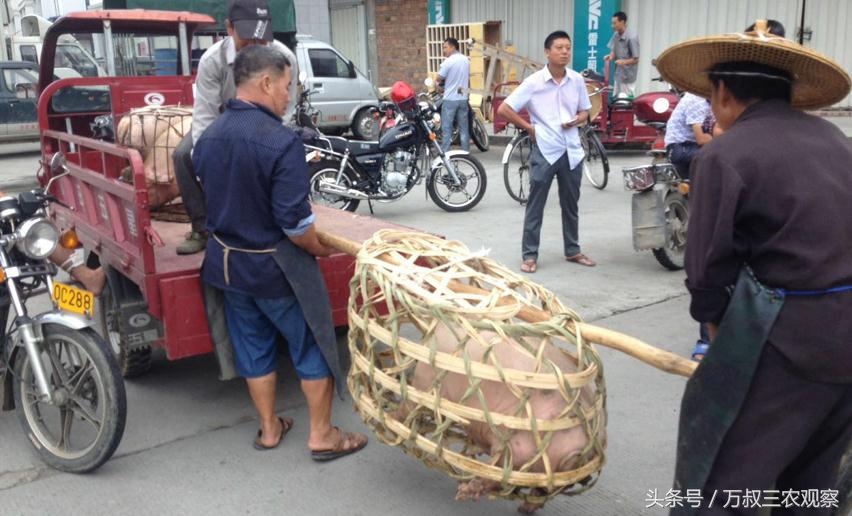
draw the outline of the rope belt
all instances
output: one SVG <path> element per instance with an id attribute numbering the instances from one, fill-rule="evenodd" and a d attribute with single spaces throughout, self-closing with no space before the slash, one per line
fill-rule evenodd
<path id="1" fill-rule="evenodd" d="M 276 249 L 270 249 L 260 250 L 246 249 L 229 246 L 222 241 L 215 233 L 211 233 L 212 238 L 223 247 L 224 253 L 223 259 L 224 263 L 223 270 L 224 268 L 224 277 L 226 285 L 230 285 L 229 274 L 229 255 L 231 251 L 253 254 L 272 254 L 276 252 Z"/>
<path id="2" fill-rule="evenodd" d="M 841 286 L 832 288 L 817 290 L 789 290 L 781 288 L 777 289 L 788 296 L 813 296 L 836 293 L 848 291 L 852 291 L 852 284 L 847 286 Z"/>

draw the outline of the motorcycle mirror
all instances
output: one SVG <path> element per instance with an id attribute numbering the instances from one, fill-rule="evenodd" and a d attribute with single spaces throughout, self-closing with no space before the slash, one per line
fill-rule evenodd
<path id="1" fill-rule="evenodd" d="M 49 164 L 52 177 L 48 182 L 44 189 L 45 193 L 49 192 L 52 185 L 56 180 L 69 174 L 70 172 L 67 166 L 67 162 L 65 156 L 60 152 L 56 152 L 51 157 Z"/>
<path id="2" fill-rule="evenodd" d="M 49 164 L 50 169 L 52 174 L 57 174 L 59 170 L 63 171 L 67 170 L 66 159 L 64 155 L 60 152 L 55 152 L 51 157 Z"/>
<path id="3" fill-rule="evenodd" d="M 307 76 L 306 72 L 302 71 L 300 71 L 298 75 L 298 82 L 303 85 L 305 84 L 307 80 Z"/>

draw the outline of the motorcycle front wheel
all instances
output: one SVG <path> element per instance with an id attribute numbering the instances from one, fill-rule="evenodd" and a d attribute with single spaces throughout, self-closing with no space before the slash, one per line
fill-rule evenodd
<path id="1" fill-rule="evenodd" d="M 360 201 L 358 200 L 320 191 L 319 187 L 322 180 L 334 183 L 336 184 L 340 162 L 336 160 L 325 159 L 315 163 L 309 164 L 310 186 L 310 199 L 312 203 L 351 212 L 356 211 Z M 356 178 L 347 168 L 342 174 L 338 184 L 346 188 L 352 188 L 356 183 Z"/>
<path id="2" fill-rule="evenodd" d="M 443 164 L 433 171 L 427 185 L 427 190 L 434 203 L 446 211 L 451 212 L 467 211 L 477 205 L 484 196 L 487 185 L 487 176 L 483 166 L 479 160 L 469 154 L 452 156 L 448 160 L 459 180 L 458 184 L 454 181 L 453 177 Z"/>
<path id="3" fill-rule="evenodd" d="M 54 391 L 52 404 L 40 398 L 29 356 L 23 348 L 18 350 L 15 362 L 14 394 L 17 413 L 24 432 L 43 461 L 52 467 L 65 472 L 84 473 L 98 468 L 113 455 L 122 438 L 126 422 L 127 405 L 125 387 L 116 362 L 106 342 L 92 329 L 74 330 L 60 325 L 48 324 L 43 327 L 43 342 L 41 346 L 41 357 L 48 380 Z"/>
<path id="4" fill-rule="evenodd" d="M 670 270 L 681 270 L 684 266 L 684 257 L 688 224 L 688 200 L 678 192 L 670 192 L 666 198 L 666 217 L 667 247 L 653 249 L 653 255 L 662 266 Z"/>

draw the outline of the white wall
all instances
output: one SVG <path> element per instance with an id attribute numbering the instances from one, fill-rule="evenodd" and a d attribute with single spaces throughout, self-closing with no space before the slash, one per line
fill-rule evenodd
<path id="1" fill-rule="evenodd" d="M 309 34 L 320 40 L 330 43 L 330 21 L 328 0 L 295 0 L 296 19 L 297 31 L 304 34 Z"/>
<path id="2" fill-rule="evenodd" d="M 570 35 L 573 31 L 573 0 L 452 0 L 450 8 L 450 23 L 467 23 L 497 20 L 502 21 L 502 31 L 504 42 L 509 41 L 516 47 L 518 54 L 541 62 L 545 61 L 543 46 L 544 40 L 548 34 L 556 30 L 566 30 Z"/>

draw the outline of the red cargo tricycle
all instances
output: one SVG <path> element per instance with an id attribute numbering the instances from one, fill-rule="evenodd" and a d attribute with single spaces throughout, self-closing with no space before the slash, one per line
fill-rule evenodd
<path id="1" fill-rule="evenodd" d="M 646 149 L 651 147 L 664 127 L 679 100 L 678 94 L 668 91 L 646 92 L 634 98 L 622 97 L 612 97 L 610 83 L 610 66 L 606 66 L 603 76 L 591 70 L 586 70 L 581 73 L 587 80 L 597 84 L 601 91 L 602 106 L 598 115 L 591 122 L 606 149 L 639 148 Z M 663 81 L 659 78 L 654 81 Z"/>
<path id="2" fill-rule="evenodd" d="M 47 35 L 42 56 L 39 113 L 43 166 L 38 178 L 43 183 L 52 176 L 46 161 L 55 153 L 64 154 L 70 174 L 56 181 L 55 194 L 65 206 L 56 206 L 51 215 L 62 229 L 73 230 L 84 248 L 90 252 L 90 265 L 104 265 L 109 280 L 95 308 L 125 377 L 139 375 L 150 369 L 152 350 L 163 347 L 169 360 L 210 353 L 212 344 L 200 273 L 203 254 L 178 256 L 175 249 L 189 229 L 189 224 L 175 221 L 174 205 L 154 208 L 146 181 L 146 163 L 138 150 L 114 142 L 109 129 L 117 126 L 120 118 L 134 108 L 154 105 L 171 106 L 192 106 L 193 98 L 191 47 L 195 30 L 216 23 L 211 16 L 181 12 L 130 10 L 75 12 L 56 21 Z M 107 76 L 52 80 L 57 39 L 63 34 L 73 34 L 79 39 L 95 34 L 105 50 Z M 342 253 L 319 260 L 331 299 L 335 326 L 347 325 L 348 284 L 353 272 L 353 258 Z M 336 210 L 316 210 L 319 226 L 334 224 Z M 361 225 L 373 230 L 390 225 L 362 217 Z M 168 55 L 160 49 L 171 49 L 172 63 L 161 63 L 156 56 Z M 141 49 L 154 60 L 142 67 Z"/>

